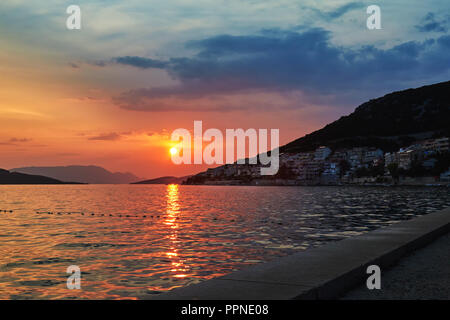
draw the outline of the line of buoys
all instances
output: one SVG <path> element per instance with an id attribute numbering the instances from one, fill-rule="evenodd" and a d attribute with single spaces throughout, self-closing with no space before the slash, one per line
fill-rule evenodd
<path id="1" fill-rule="evenodd" d="M 145 214 L 141 215 L 121 214 L 111 214 L 97 213 L 97 214 L 93 212 L 89 213 L 79 212 L 64 212 L 58 211 L 60 212 L 44 211 L 37 211 L 34 213 L 38 214 L 61 215 L 65 214 L 70 215 L 75 214 L 79 214 L 83 216 L 87 215 L 94 216 L 99 216 L 103 217 L 107 216 L 112 217 L 127 217 L 127 218 L 131 217 L 140 218 L 163 219 L 169 218 L 171 219 L 180 220 L 180 217 L 175 217 L 175 218 L 163 215 L 151 215 Z M 276 220 L 270 220 L 264 219 L 259 221 L 262 223 L 267 223 L 271 224 L 284 225 L 284 223 Z M 5 210 L 1 209 L 0 212 L 11 213 L 14 211 L 12 210 Z M 216 221 L 221 220 L 216 217 L 212 217 L 210 221 Z M 236 222 L 236 219 L 232 219 L 228 222 Z"/>
<path id="2" fill-rule="evenodd" d="M 87 215 L 94 216 L 99 216 L 103 217 L 107 216 L 112 217 L 127 217 L 144 218 L 148 218 L 163 219 L 168 217 L 166 216 L 162 215 L 146 215 L 148 214 L 142 215 L 120 214 L 108 214 L 100 213 L 102 214 L 91 212 L 92 213 L 78 212 L 64 212 L 60 211 L 56 212 L 48 211 L 35 211 L 35 214 L 39 214 L 58 215 L 62 215 L 67 214 L 65 215 L 79 214 L 83 216 Z M 0 212 L 14 212 L 11 210 L 0 210 Z M 181 217 L 177 217 L 174 219 L 179 220 L 180 218 Z M 212 219 L 217 221 L 217 218 Z"/>
<path id="3" fill-rule="evenodd" d="M 4 209 L 0 210 L 0 212 L 8 213 L 12 213 L 15 211 L 11 210 L 2 210 Z"/>

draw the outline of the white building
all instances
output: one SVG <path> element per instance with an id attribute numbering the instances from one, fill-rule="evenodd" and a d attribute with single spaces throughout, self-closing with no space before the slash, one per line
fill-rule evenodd
<path id="1" fill-rule="evenodd" d="M 449 138 L 447 137 L 442 137 L 444 138 L 433 139 L 427 140 L 423 142 L 422 143 L 422 149 L 426 151 L 444 152 L 449 151 Z"/>
<path id="2" fill-rule="evenodd" d="M 410 169 L 412 163 L 414 159 L 415 153 L 415 151 L 413 150 L 403 150 L 402 148 L 402 150 L 398 152 L 398 167 L 406 170 Z"/>
<path id="3" fill-rule="evenodd" d="M 324 164 L 323 171 L 321 177 L 321 183 L 326 184 L 334 184 L 338 182 L 339 180 L 340 169 L 337 163 L 331 162 L 327 162 Z"/>
<path id="4" fill-rule="evenodd" d="M 370 150 L 366 151 L 363 157 L 363 163 L 373 163 L 374 161 L 383 157 L 383 151 L 380 149 L 372 149 L 374 150 Z"/>
<path id="5" fill-rule="evenodd" d="M 326 159 L 331 153 L 332 152 L 330 148 L 323 146 L 321 146 L 315 150 L 315 154 L 314 159 L 317 160 L 322 161 Z"/>
<path id="6" fill-rule="evenodd" d="M 347 160 L 350 164 L 352 169 L 353 170 L 361 166 L 363 158 L 363 156 L 367 150 L 367 148 L 357 147 L 358 148 L 354 148 L 347 151 Z"/>

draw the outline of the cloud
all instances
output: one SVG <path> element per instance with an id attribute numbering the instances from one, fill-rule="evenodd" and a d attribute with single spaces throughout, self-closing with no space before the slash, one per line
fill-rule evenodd
<path id="1" fill-rule="evenodd" d="M 66 157 L 80 156 L 82 154 L 77 153 L 67 152 L 61 152 L 63 153 L 58 153 L 56 154 L 57 156 Z"/>
<path id="2" fill-rule="evenodd" d="M 87 140 L 94 141 L 116 141 L 121 140 L 129 142 L 138 142 L 146 139 L 150 137 L 158 135 L 159 133 L 155 131 L 154 132 L 150 132 L 142 130 L 135 130 L 133 131 L 115 132 L 100 134 L 93 136 L 88 137 Z M 80 136 L 86 136 L 86 134 L 77 134 Z"/>
<path id="3" fill-rule="evenodd" d="M 439 32 L 443 33 L 447 32 L 448 28 L 447 25 L 450 20 L 450 17 L 446 17 L 448 18 L 443 20 L 437 21 L 435 17 L 435 13 L 429 12 L 423 19 L 421 25 L 416 25 L 415 28 L 421 32 Z"/>
<path id="4" fill-rule="evenodd" d="M 33 141 L 32 140 L 31 138 L 16 138 L 14 137 L 10 139 L 9 142 L 14 143 L 21 143 Z"/>
<path id="5" fill-rule="evenodd" d="M 167 62 L 152 59 L 135 56 L 125 56 L 123 57 L 118 57 L 114 59 L 115 62 L 119 64 L 127 65 L 132 66 L 139 68 L 145 69 L 150 68 L 155 68 L 162 69 L 166 67 L 167 66 Z"/>
<path id="6" fill-rule="evenodd" d="M 97 141 L 116 141 L 121 139 L 122 137 L 120 134 L 113 132 L 112 133 L 104 134 L 96 136 L 90 137 L 89 136 L 88 140 Z"/>
<path id="7" fill-rule="evenodd" d="M 45 114 L 30 110 L 22 109 L 4 108 L 6 109 L 1 108 L 3 109 L 0 109 L 0 115 L 13 116 L 11 117 L 17 118 L 15 117 L 22 118 L 26 118 L 30 117 L 35 118 L 46 118 L 50 117 L 46 114 Z"/>
<path id="8" fill-rule="evenodd" d="M 245 89 L 238 91 L 226 91 L 222 92 L 219 90 L 215 92 L 211 89 L 207 94 L 201 89 L 196 91 L 194 87 L 186 87 L 180 86 L 176 88 L 168 88 L 167 90 L 149 89 L 142 89 L 126 92 L 114 99 L 115 103 L 125 109 L 136 111 L 171 112 L 178 111 L 207 112 L 218 112 L 222 113 L 226 112 L 246 110 L 260 111 L 265 110 L 272 110 L 292 108 L 293 106 L 300 107 L 303 105 L 307 105 L 308 99 L 298 92 L 280 92 L 274 91 L 262 92 L 259 90 L 253 90 Z M 299 102 L 300 97 L 303 99 Z"/>
<path id="9" fill-rule="evenodd" d="M 94 60 L 84 60 L 86 61 L 70 62 L 69 61 L 69 66 L 76 69 L 76 68 L 80 68 L 85 65 L 93 67 L 103 68 L 114 63 L 114 61 Z"/>
<path id="10" fill-rule="evenodd" d="M 109 60 L 92 60 L 80 62 L 70 62 L 69 66 L 73 68 L 80 68 L 81 65 L 85 65 L 94 67 L 98 67 L 102 68 L 108 66 L 117 64 L 122 65 L 135 67 L 141 69 L 148 69 L 152 68 L 157 69 L 163 69 L 168 66 L 168 62 L 153 59 L 144 57 L 134 56 L 119 56 L 121 57 L 116 57 Z"/>
<path id="11" fill-rule="evenodd" d="M 320 28 L 313 28 L 301 32 L 289 30 L 265 30 L 255 35 L 220 35 L 200 40 L 187 42 L 186 46 L 197 51 L 196 55 L 192 57 L 172 58 L 167 61 L 151 61 L 150 65 L 160 65 L 181 84 L 172 87 L 144 88 L 127 91 L 114 98 L 115 103 L 126 109 L 142 111 L 160 111 L 192 109 L 191 99 L 205 105 L 205 98 L 211 99 L 218 96 L 260 92 L 273 92 L 282 93 L 298 91 L 314 94 L 331 95 L 347 97 L 352 94 L 361 95 L 364 90 L 371 93 L 401 88 L 406 84 L 415 83 L 432 78 L 445 77 L 450 70 L 450 66 L 444 57 L 448 57 L 450 53 L 447 36 L 423 41 L 409 41 L 384 50 L 371 45 L 357 48 L 348 48 L 332 44 L 330 32 Z M 202 111 L 217 111 L 217 106 L 205 106 L 196 108 Z"/>
<path id="12" fill-rule="evenodd" d="M 322 11 L 316 8 L 309 8 L 317 14 L 322 18 L 326 20 L 331 20 L 336 19 L 353 10 L 358 9 L 364 7 L 364 4 L 359 2 L 350 2 L 335 9 L 330 11 Z"/>
<path id="13" fill-rule="evenodd" d="M 78 97 L 72 97 L 62 98 L 61 101 L 65 102 L 74 103 L 72 102 L 79 103 L 102 103 L 109 102 L 109 98 L 107 98 L 107 99 L 100 96 L 82 96 Z"/>
<path id="14" fill-rule="evenodd" d="M 32 139 L 28 138 L 19 138 L 13 137 L 8 140 L 9 141 L 0 142 L 0 145 L 3 146 L 17 146 L 22 143 L 26 143 L 32 141 Z"/>

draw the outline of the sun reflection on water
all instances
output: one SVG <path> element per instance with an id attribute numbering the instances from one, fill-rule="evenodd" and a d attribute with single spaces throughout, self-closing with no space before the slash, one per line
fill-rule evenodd
<path id="1" fill-rule="evenodd" d="M 179 224 L 177 221 L 180 213 L 179 196 L 178 184 L 167 184 L 166 198 L 167 202 L 166 211 L 166 218 L 164 224 L 170 227 L 170 232 L 167 237 L 169 239 L 170 247 L 166 253 L 167 257 L 171 260 L 171 264 L 172 268 L 171 270 L 173 278 L 183 278 L 188 276 L 187 272 L 188 270 L 185 265 L 183 258 L 179 254 L 179 249 L 178 232 Z"/>

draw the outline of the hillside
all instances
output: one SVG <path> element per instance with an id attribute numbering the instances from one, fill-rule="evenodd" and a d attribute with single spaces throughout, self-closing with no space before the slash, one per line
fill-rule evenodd
<path id="1" fill-rule="evenodd" d="M 422 87 L 390 93 L 383 97 L 371 100 L 357 107 L 355 111 L 348 116 L 344 116 L 321 129 L 289 143 L 281 148 L 281 152 L 289 152 L 310 151 L 321 145 L 326 145 L 333 149 L 363 146 L 371 146 L 378 147 L 386 151 L 393 151 L 402 146 L 410 143 L 419 137 L 450 135 L 450 81 Z"/>
<path id="2" fill-rule="evenodd" d="M 72 184 L 60 181 L 59 180 L 43 176 L 35 175 L 31 175 L 15 172 L 10 172 L 4 169 L 0 169 L 0 184 Z"/>
<path id="3" fill-rule="evenodd" d="M 181 183 L 189 178 L 189 176 L 182 177 L 164 176 L 166 177 L 162 177 L 148 180 L 132 183 L 133 184 L 181 184 Z"/>
<path id="4" fill-rule="evenodd" d="M 101 167 L 95 166 L 57 166 L 55 167 L 24 167 L 11 169 L 10 171 L 36 175 L 41 175 L 64 181 L 72 181 L 81 183 L 100 184 L 126 184 L 141 180 L 141 179 L 130 173 L 113 173 Z"/>

